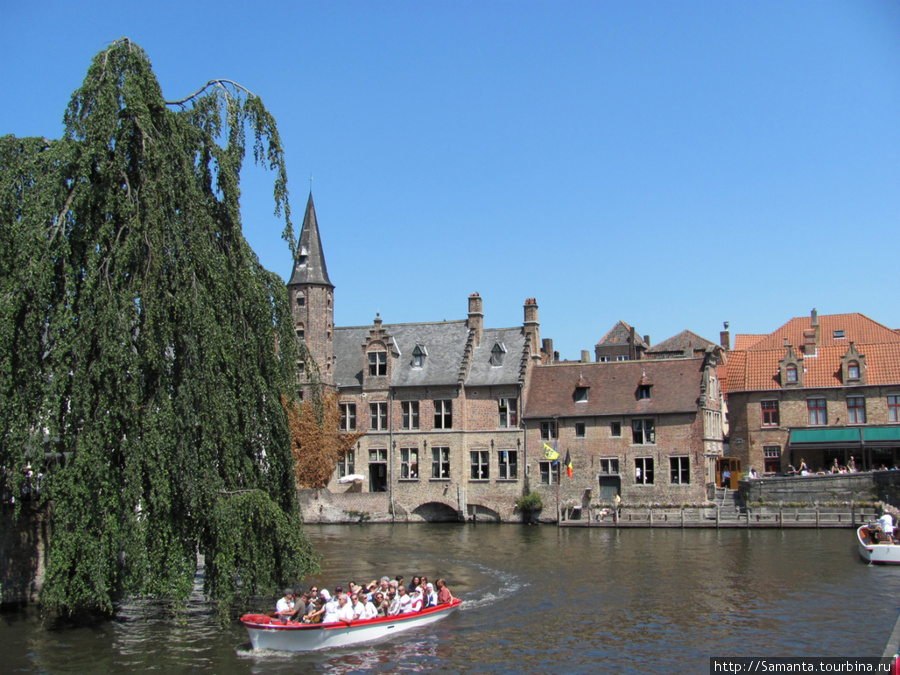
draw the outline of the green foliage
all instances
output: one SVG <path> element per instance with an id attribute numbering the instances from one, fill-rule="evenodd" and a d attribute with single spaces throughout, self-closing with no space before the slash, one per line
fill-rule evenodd
<path id="1" fill-rule="evenodd" d="M 516 508 L 525 515 L 532 515 L 542 510 L 544 505 L 540 492 L 529 492 L 516 500 Z"/>
<path id="2" fill-rule="evenodd" d="M 114 600 L 125 592 L 184 598 L 190 592 L 198 551 L 208 557 L 207 588 L 218 597 L 274 590 L 283 580 L 299 578 L 313 563 L 299 525 L 289 430 L 280 396 L 292 387 L 294 358 L 279 358 L 277 345 L 295 345 L 285 285 L 279 276 L 264 269 L 242 235 L 239 205 L 241 170 L 249 128 L 255 160 L 275 170 L 275 210 L 285 213 L 285 237 L 293 244 L 283 154 L 275 123 L 258 98 L 226 82 L 213 82 L 172 109 L 164 99 L 145 52 L 122 39 L 97 56 L 65 112 L 65 136 L 60 140 L 0 137 L 0 464 L 16 491 L 29 462 L 36 472 L 47 471 L 45 449 L 67 458 L 65 465 L 48 472 L 39 497 L 52 501 L 53 527 L 43 602 L 48 609 L 69 613 L 87 610 L 112 611 Z M 272 554 L 273 535 L 293 537 Z"/>

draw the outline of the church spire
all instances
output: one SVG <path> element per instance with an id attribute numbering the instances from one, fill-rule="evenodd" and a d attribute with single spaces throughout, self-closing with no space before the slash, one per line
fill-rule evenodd
<path id="1" fill-rule="evenodd" d="M 315 284 L 333 287 L 329 279 L 320 237 L 312 194 L 310 190 L 310 192 L 300 235 L 298 253 L 289 285 L 304 284 Z"/>

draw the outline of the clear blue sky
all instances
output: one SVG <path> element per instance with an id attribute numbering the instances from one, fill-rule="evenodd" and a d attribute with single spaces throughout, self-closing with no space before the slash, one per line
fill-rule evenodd
<path id="1" fill-rule="evenodd" d="M 107 1 L 78 2 L 0 0 L 0 134 L 60 136 L 64 109 L 96 52 L 125 35 L 148 51 L 166 98 L 180 99 L 213 78 L 232 78 L 259 95 L 276 118 L 285 143 L 297 229 L 311 182 L 331 279 L 336 286 L 336 325 L 368 325 L 378 311 L 386 323 L 465 318 L 469 293 L 482 294 L 487 328 L 521 325 L 525 298 L 537 298 L 542 332 L 566 358 L 576 359 L 621 318 L 656 343 L 687 328 L 715 342 L 725 319 L 734 333 L 770 332 L 793 316 L 860 311 L 892 328 L 900 328 L 897 269 L 900 217 L 900 3 L 879 1 L 634 2 L 588 1 L 273 2 Z M 292 261 L 272 209 L 269 173 L 248 167 L 244 179 L 244 230 L 264 265 L 288 278 Z"/>

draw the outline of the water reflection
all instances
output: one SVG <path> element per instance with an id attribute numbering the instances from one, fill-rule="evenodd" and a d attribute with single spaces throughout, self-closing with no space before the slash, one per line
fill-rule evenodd
<path id="1" fill-rule="evenodd" d="M 622 530 L 474 525 L 310 526 L 309 535 L 324 556 L 323 574 L 302 583 L 329 587 L 404 573 L 408 581 L 416 572 L 447 579 L 454 593 L 467 600 L 460 611 L 424 631 L 402 633 L 372 645 L 305 654 L 251 651 L 246 633 L 237 623 L 222 631 L 212 622 L 212 608 L 198 596 L 191 600 L 181 623 L 173 623 L 166 606 L 137 602 L 124 606 L 115 621 L 92 627 L 48 632 L 38 628 L 35 613 L 3 615 L 0 624 L 0 659 L 4 671 L 61 673 L 159 671 L 236 673 L 441 671 L 452 672 L 708 672 L 709 656 L 880 656 L 897 616 L 900 569 L 867 566 L 857 558 L 852 531 Z"/>

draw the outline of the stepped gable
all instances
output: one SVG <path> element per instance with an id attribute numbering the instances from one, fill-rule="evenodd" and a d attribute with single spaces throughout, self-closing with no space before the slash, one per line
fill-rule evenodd
<path id="1" fill-rule="evenodd" d="M 298 245 L 298 251 L 289 285 L 306 284 L 315 284 L 332 287 L 328 274 L 321 242 L 312 194 L 310 190 Z"/>
<path id="2" fill-rule="evenodd" d="M 647 353 L 651 355 L 657 355 L 665 353 L 684 353 L 685 348 L 690 348 L 695 351 L 704 352 L 706 348 L 711 346 L 717 349 L 721 349 L 717 344 L 705 339 L 689 330 L 684 330 L 676 335 L 656 344 L 652 347 L 647 349 Z"/>
<path id="3" fill-rule="evenodd" d="M 700 357 L 666 360 L 627 361 L 608 363 L 572 363 L 541 366 L 532 371 L 527 397 L 528 405 L 525 417 L 530 418 L 657 414 L 697 411 L 705 359 Z M 638 385 L 644 376 L 654 383 L 651 399 L 638 399 L 636 393 Z M 587 402 L 575 402 L 574 394 L 576 386 L 590 386 L 590 394 Z"/>

